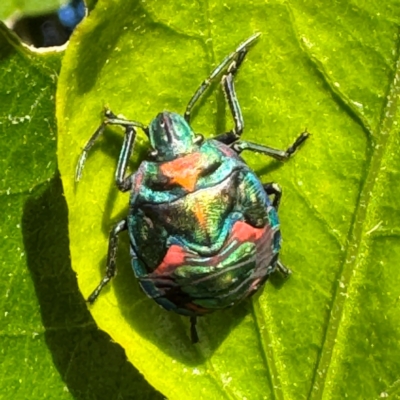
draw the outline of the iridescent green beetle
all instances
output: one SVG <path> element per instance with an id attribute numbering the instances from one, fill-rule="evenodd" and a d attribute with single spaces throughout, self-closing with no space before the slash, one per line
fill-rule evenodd
<path id="1" fill-rule="evenodd" d="M 280 187 L 274 183 L 262 183 L 239 155 L 244 149 L 261 153 L 279 160 L 287 160 L 310 135 L 304 131 L 286 151 L 276 149 L 241 140 L 244 125 L 242 115 L 235 91 L 233 80 L 251 45 L 259 36 L 258 32 L 244 42 L 220 64 L 200 86 L 188 103 L 184 116 L 167 111 L 161 112 L 146 126 L 138 122 L 119 118 L 109 110 L 105 110 L 105 120 L 86 144 L 77 166 L 76 181 L 80 179 L 88 152 L 107 125 L 120 125 L 126 129 L 115 177 L 118 190 L 130 192 L 128 216 L 114 226 L 110 234 L 106 274 L 87 300 L 93 304 L 102 289 L 116 273 L 116 257 L 119 234 L 126 229 L 129 233 L 132 264 L 134 272 L 144 292 L 164 308 L 191 317 L 191 340 L 197 343 L 196 318 L 219 309 L 230 307 L 254 294 L 277 268 L 286 276 L 291 272 L 278 259 L 281 238 L 277 213 L 281 197 Z M 195 134 L 189 124 L 192 108 L 217 76 L 223 73 L 221 83 L 234 120 L 234 129 L 210 139 Z M 126 176 L 128 162 L 133 150 L 136 133 L 135 128 L 141 128 L 149 138 L 152 149 L 148 160 L 143 161 L 135 173 Z"/>

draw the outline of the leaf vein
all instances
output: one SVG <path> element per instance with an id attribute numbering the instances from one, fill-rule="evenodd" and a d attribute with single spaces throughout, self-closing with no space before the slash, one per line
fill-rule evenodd
<path id="1" fill-rule="evenodd" d="M 327 389 L 328 376 L 336 348 L 338 334 L 343 316 L 344 308 L 348 295 L 349 288 L 354 271 L 360 268 L 366 258 L 360 251 L 361 245 L 369 236 L 364 234 L 371 228 L 365 223 L 369 205 L 373 196 L 374 187 L 381 169 L 381 165 L 390 135 L 393 132 L 398 100 L 400 93 L 400 59 L 399 48 L 397 48 L 397 58 L 395 72 L 390 87 L 386 105 L 379 125 L 375 144 L 371 152 L 371 156 L 366 170 L 364 183 L 361 190 L 348 236 L 348 242 L 346 254 L 338 280 L 341 284 L 337 284 L 330 309 L 330 313 L 319 359 L 316 367 L 313 381 L 308 398 L 313 400 L 325 398 Z M 399 40 L 396 46 L 400 45 Z"/>

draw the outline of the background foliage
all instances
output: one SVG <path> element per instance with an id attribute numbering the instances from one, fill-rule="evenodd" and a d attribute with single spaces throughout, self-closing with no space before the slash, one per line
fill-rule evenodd
<path id="1" fill-rule="evenodd" d="M 67 2 L 67 0 L 3 0 L 0 4 L 0 20 L 4 20 L 13 15 L 18 13 L 20 15 L 37 15 L 46 13 L 52 11 L 56 9 Z"/>
<path id="2" fill-rule="evenodd" d="M 156 389 L 169 398 L 325 399 L 399 397 L 400 278 L 397 269 L 400 257 L 398 89 L 399 85 L 399 6 L 397 2 L 336 2 L 332 4 L 308 1 L 270 2 L 185 2 L 185 6 L 153 0 L 145 2 L 99 1 L 90 16 L 77 28 L 64 57 L 56 54 L 37 55 L 22 47 L 3 26 L 0 32 L 0 161 L 3 173 L 0 183 L 2 258 L 0 333 L 1 398 L 78 398 L 83 399 L 162 398 Z M 130 269 L 127 240 L 123 240 L 119 257 L 119 275 L 88 312 L 81 293 L 87 296 L 103 274 L 109 228 L 126 213 L 127 196 L 117 194 L 112 178 L 123 134 L 117 129 L 108 130 L 89 158 L 79 187 L 73 184 L 74 169 L 81 147 L 100 122 L 103 105 L 147 124 L 163 108 L 182 112 L 193 91 L 216 63 L 256 30 L 263 35 L 249 53 L 237 80 L 237 91 L 246 120 L 245 138 L 284 149 L 305 126 L 314 136 L 290 162 L 283 166 L 259 155 L 244 155 L 263 181 L 278 181 L 285 190 L 280 212 L 284 242 L 282 260 L 293 268 L 293 276 L 285 284 L 276 276 L 259 297 L 235 308 L 200 320 L 201 344 L 194 346 L 189 341 L 187 320 L 161 310 L 141 293 Z M 201 103 L 192 122 L 195 129 L 209 137 L 232 126 L 217 84 L 214 91 Z M 144 135 L 139 136 L 133 169 L 148 149 Z M 55 121 L 55 92 L 57 87 L 57 127 Z M 58 141 L 58 165 L 56 158 L 56 137 Z M 131 364 L 144 375 L 150 386 Z"/>

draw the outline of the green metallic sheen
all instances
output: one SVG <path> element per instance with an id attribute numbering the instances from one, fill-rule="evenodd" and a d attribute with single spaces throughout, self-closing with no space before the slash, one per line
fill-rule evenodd
<path id="1" fill-rule="evenodd" d="M 126 229 L 129 233 L 132 268 L 144 292 L 164 308 L 191 317 L 192 342 L 197 342 L 196 317 L 235 305 L 254 294 L 277 268 L 286 275 L 290 272 L 278 259 L 281 243 L 280 227 L 277 212 L 281 196 L 280 187 L 273 183 L 263 184 L 240 156 L 243 150 L 259 152 L 279 160 L 287 160 L 308 137 L 308 133 L 303 132 L 287 150 L 281 150 L 241 140 L 244 123 L 234 86 L 234 78 L 251 45 L 260 35 L 255 33 L 222 61 L 199 87 L 189 102 L 184 115 L 166 111 L 159 113 L 147 126 L 139 122 L 120 118 L 109 110 L 105 110 L 105 119 L 85 146 L 77 165 L 76 180 L 79 180 L 89 151 L 108 125 L 118 125 L 125 128 L 125 135 L 115 175 L 115 182 L 121 191 L 130 193 L 128 215 L 115 225 L 110 234 L 106 274 L 88 299 L 90 303 L 94 302 L 103 288 L 116 273 L 116 258 L 119 234 Z M 223 73 L 221 84 L 234 121 L 234 128 L 209 140 L 195 133 L 189 124 L 192 108 L 217 76 Z M 148 137 L 152 149 L 149 156 L 132 175 L 127 174 L 128 163 L 134 148 L 137 127 L 142 129 Z"/>

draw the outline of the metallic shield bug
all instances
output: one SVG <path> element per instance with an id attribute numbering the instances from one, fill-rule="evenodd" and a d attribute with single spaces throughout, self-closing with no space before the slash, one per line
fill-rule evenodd
<path id="1" fill-rule="evenodd" d="M 244 149 L 261 153 L 282 161 L 289 159 L 310 134 L 304 131 L 286 151 L 272 148 L 241 140 L 244 123 L 234 86 L 234 78 L 253 42 L 259 37 L 258 33 L 250 37 L 220 63 L 199 87 L 187 105 L 184 116 L 168 111 L 160 112 L 148 126 L 118 117 L 109 110 L 105 110 L 105 120 L 88 141 L 80 157 L 76 172 L 76 182 L 80 179 L 88 152 L 107 125 L 118 125 L 125 128 L 125 136 L 115 175 L 116 185 L 121 192 L 130 191 L 128 216 L 114 226 L 110 234 L 106 274 L 87 301 L 92 304 L 116 272 L 116 257 L 119 234 L 126 229 L 129 233 L 132 264 L 134 272 L 144 292 L 164 308 L 191 317 L 191 340 L 197 343 L 196 318 L 219 309 L 227 308 L 254 294 L 277 269 L 287 276 L 290 272 L 278 259 L 281 241 L 277 212 L 281 197 L 281 188 L 275 183 L 262 183 L 239 155 Z M 210 139 L 195 134 L 189 124 L 192 108 L 210 85 L 210 83 L 225 70 L 220 81 L 234 121 L 234 129 Z M 126 176 L 128 162 L 132 154 L 137 128 L 141 128 L 148 137 L 152 148 L 149 158 L 142 162 L 135 173 Z"/>

